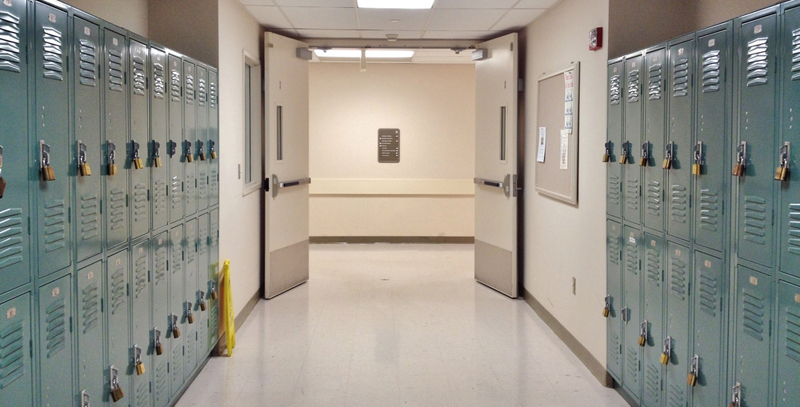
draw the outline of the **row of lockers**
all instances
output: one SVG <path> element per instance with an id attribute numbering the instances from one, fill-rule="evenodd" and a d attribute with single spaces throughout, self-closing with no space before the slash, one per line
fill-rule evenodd
<path id="1" fill-rule="evenodd" d="M 800 397 L 800 261 L 797 240 L 800 171 L 791 153 L 791 144 L 800 145 L 800 135 L 793 120 L 800 105 L 800 2 L 795 0 L 608 62 L 608 137 L 603 158 L 608 164 L 607 203 L 608 293 L 604 314 L 608 314 L 608 370 L 629 397 L 641 406 L 739 406 L 794 405 Z"/>

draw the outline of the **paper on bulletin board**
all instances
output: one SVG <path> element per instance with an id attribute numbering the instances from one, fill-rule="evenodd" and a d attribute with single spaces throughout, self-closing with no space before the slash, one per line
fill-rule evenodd
<path id="1" fill-rule="evenodd" d="M 569 166 L 569 140 L 570 134 L 568 130 L 564 129 L 565 130 L 561 130 L 560 145 L 560 170 L 567 170 Z"/>
<path id="2" fill-rule="evenodd" d="M 564 129 L 570 134 L 572 133 L 573 125 L 573 113 L 574 91 L 574 71 L 571 70 L 564 73 L 565 89 L 565 107 L 564 111 L 565 117 Z"/>
<path id="3" fill-rule="evenodd" d="M 537 161 L 541 163 L 545 163 L 546 145 L 546 127 L 540 127 L 539 130 L 538 144 L 538 148 Z"/>

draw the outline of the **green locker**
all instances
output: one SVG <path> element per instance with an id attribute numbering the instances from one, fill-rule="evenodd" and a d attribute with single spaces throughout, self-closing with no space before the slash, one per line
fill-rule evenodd
<path id="1" fill-rule="evenodd" d="M 70 187 L 69 170 L 70 166 L 69 123 L 69 92 L 67 72 L 67 12 L 39 2 L 35 6 L 35 61 L 35 118 L 36 130 L 30 142 L 36 168 L 38 190 L 37 237 L 38 276 L 42 278 L 70 266 L 73 253 L 71 232 L 69 224 Z M 53 180 L 45 181 L 46 172 L 50 174 Z"/>
<path id="2" fill-rule="evenodd" d="M 7 183 L 0 206 L 0 234 L 4 239 L 0 249 L 0 294 L 31 282 L 30 245 L 30 236 L 26 222 L 31 215 L 29 208 L 28 148 L 26 144 L 28 131 L 28 66 L 25 49 L 28 43 L 28 25 L 26 3 L 19 1 L 7 4 L 0 4 L 0 50 L 0 92 L 0 116 L 4 122 L 0 129 L 0 154 L 5 164 L 1 176 Z"/>
<path id="3" fill-rule="evenodd" d="M 148 164 L 148 147 L 150 143 L 149 130 L 149 95 L 148 88 L 150 79 L 148 75 L 149 53 L 148 47 L 144 43 L 131 39 L 129 43 L 129 71 L 133 77 L 129 82 L 130 106 L 130 123 L 131 139 L 128 145 L 128 162 L 127 166 L 130 170 L 130 200 L 131 238 L 137 238 L 147 233 L 151 227 L 150 196 L 150 168 Z"/>
<path id="4" fill-rule="evenodd" d="M 77 248 L 77 262 L 102 254 L 102 224 L 101 205 L 102 181 L 100 164 L 101 160 L 101 96 L 98 75 L 100 68 L 100 37 L 99 26 L 77 16 L 73 18 L 73 69 L 74 105 L 73 109 L 74 125 L 73 155 L 70 174 L 76 176 L 74 223 Z"/>
<path id="5" fill-rule="evenodd" d="M 219 336 L 219 300 L 220 296 L 219 285 L 219 274 L 220 270 L 219 257 L 219 209 L 211 209 L 209 217 L 209 237 L 208 241 L 209 249 L 209 279 L 207 289 L 211 298 L 209 301 L 209 350 L 218 343 Z"/>
<path id="6" fill-rule="evenodd" d="M 39 403 L 43 406 L 65 406 L 70 404 L 73 398 L 72 386 L 73 358 L 73 337 L 71 327 L 73 305 L 72 300 L 72 276 L 68 275 L 42 286 L 38 291 L 38 310 L 39 332 L 38 336 L 39 378 Z"/>
<path id="7" fill-rule="evenodd" d="M 770 267 L 772 263 L 774 246 L 773 229 L 773 193 L 776 183 L 773 179 L 777 162 L 777 152 L 775 146 L 775 124 L 777 77 L 775 73 L 777 68 L 777 14 L 773 13 L 754 19 L 737 21 L 737 58 L 736 62 L 738 101 L 737 112 L 737 144 L 743 152 L 736 157 L 745 163 L 744 176 L 738 177 L 737 206 L 735 216 L 737 227 L 737 257 Z"/>
<path id="8" fill-rule="evenodd" d="M 152 230 L 159 230 L 167 225 L 169 221 L 168 204 L 169 193 L 168 180 L 169 157 L 167 153 L 168 137 L 168 121 L 167 112 L 168 106 L 166 82 L 167 57 L 165 51 L 151 46 L 150 51 L 150 76 L 152 80 L 150 95 L 150 124 L 151 140 L 148 146 L 148 165 L 151 169 L 152 210 Z"/>
<path id="9" fill-rule="evenodd" d="M 128 167 L 126 150 L 128 142 L 127 88 L 124 81 L 127 76 L 127 55 L 124 36 L 109 29 L 105 29 L 105 52 L 104 119 L 105 137 L 103 145 L 103 166 L 101 174 L 105 177 L 106 244 L 107 248 L 115 247 L 127 242 L 129 237 L 128 218 L 128 178 L 127 171 Z"/>
<path id="10" fill-rule="evenodd" d="M 608 311 L 607 322 L 607 369 L 617 382 L 622 382 L 623 372 L 623 336 L 621 315 L 622 305 L 622 224 L 608 218 L 606 239 L 607 251 L 607 296 L 605 300 L 605 307 Z"/>
<path id="11" fill-rule="evenodd" d="M 689 354 L 691 341 L 690 336 L 690 315 L 692 270 L 691 251 L 686 247 L 670 242 L 668 246 L 667 271 L 666 282 L 667 286 L 666 325 L 665 337 L 661 338 L 662 352 L 669 356 L 665 377 L 665 397 L 669 405 L 684 406 L 688 404 L 687 386 L 688 366 L 691 359 Z"/>
<path id="12" fill-rule="evenodd" d="M 133 406 L 152 406 L 150 392 L 152 369 L 152 354 L 151 341 L 152 287 L 150 279 L 150 241 L 146 239 L 131 247 L 133 281 L 132 290 L 132 307 L 131 311 L 133 351 L 133 380 L 132 397 L 130 401 Z M 144 367 L 144 374 L 139 374 L 137 365 L 141 363 Z"/>
<path id="13" fill-rule="evenodd" d="M 196 154 L 197 160 L 197 197 L 198 211 L 202 211 L 208 208 L 209 202 L 209 152 L 208 154 L 209 124 L 208 83 L 208 69 L 198 64 L 197 69 L 197 75 L 198 79 L 197 94 L 196 124 L 197 128 Z"/>
<path id="14" fill-rule="evenodd" d="M 169 218 L 172 223 L 180 220 L 184 217 L 183 196 L 184 171 L 183 164 L 184 149 L 183 106 L 183 90 L 182 86 L 183 65 L 179 56 L 169 54 L 168 59 L 170 76 L 169 85 L 169 140 L 166 147 L 169 165 Z"/>
<path id="15" fill-rule="evenodd" d="M 780 271 L 800 278 L 800 224 L 798 220 L 800 216 L 800 189 L 797 184 L 800 180 L 800 170 L 797 165 L 796 155 L 791 154 L 792 146 L 800 149 L 800 132 L 797 127 L 798 123 L 793 119 L 800 118 L 797 114 L 800 110 L 800 6 L 785 11 L 783 18 L 783 28 L 782 55 L 787 55 L 782 61 L 781 72 L 782 78 L 781 135 L 781 144 L 789 142 L 789 178 L 787 182 L 781 183 L 781 212 Z"/>
<path id="16" fill-rule="evenodd" d="M 664 94 L 666 85 L 666 49 L 662 46 L 647 51 L 645 57 L 648 93 L 644 99 L 645 119 L 644 141 L 640 149 L 639 155 L 648 157 L 643 172 L 643 181 L 644 186 L 643 199 L 644 210 L 643 217 L 643 223 L 645 227 L 658 231 L 663 231 L 665 226 L 664 192 L 665 170 L 661 167 L 665 152 L 666 106 L 666 98 Z"/>
<path id="17" fill-rule="evenodd" d="M 669 235 L 685 240 L 689 240 L 691 236 L 690 198 L 691 192 L 691 180 L 693 157 L 692 132 L 693 114 L 693 89 L 694 39 L 690 37 L 670 43 L 669 52 L 670 67 L 668 80 L 669 84 L 668 89 L 669 110 L 668 121 L 668 134 L 665 157 L 670 155 L 671 163 L 667 173 L 667 191 L 666 195 L 667 207 L 666 230 Z"/>
<path id="18" fill-rule="evenodd" d="M 183 63 L 184 75 L 184 140 L 183 144 L 184 150 L 184 212 L 184 216 L 190 216 L 196 213 L 198 204 L 197 199 L 197 165 L 196 161 L 198 158 L 196 154 L 197 130 L 196 120 L 197 118 L 196 109 L 196 100 L 197 96 L 196 83 L 197 78 L 196 65 L 186 58 Z"/>
<path id="19" fill-rule="evenodd" d="M 625 221 L 641 225 L 642 208 L 641 199 L 641 175 L 642 170 L 638 162 L 639 154 L 638 150 L 642 143 L 643 104 L 641 95 L 644 58 L 641 52 L 633 55 L 628 56 L 625 62 L 625 81 L 623 94 L 625 103 L 624 126 L 624 140 L 622 146 L 622 161 L 625 183 L 623 215 Z"/>
<path id="20" fill-rule="evenodd" d="M 624 59 L 620 58 L 609 62 L 607 75 L 608 85 L 607 132 L 607 139 L 603 160 L 608 163 L 607 168 L 606 210 L 608 215 L 621 219 L 623 214 L 622 189 L 622 167 L 616 163 L 618 158 L 615 153 L 619 154 L 622 150 L 623 138 L 623 130 L 622 75 L 624 75 Z"/>
<path id="21" fill-rule="evenodd" d="M 169 272 L 168 268 L 169 248 L 169 232 L 164 232 L 152 238 L 150 249 L 152 260 L 152 325 L 152 340 L 148 347 L 152 355 L 153 389 L 154 405 L 160 407 L 166 406 L 170 398 L 169 360 L 171 347 L 170 340 L 170 309 Z M 158 353 L 159 344 L 162 354 Z"/>
<path id="22" fill-rule="evenodd" d="M 703 33 L 698 34 L 695 68 L 695 76 L 698 82 L 696 89 L 697 98 L 696 129 L 696 138 L 693 152 L 694 164 L 700 165 L 700 174 L 695 176 L 692 210 L 694 214 L 694 243 L 721 252 L 725 247 L 724 233 L 727 222 L 724 215 L 727 197 L 726 181 L 730 176 L 730 168 L 727 164 L 729 132 L 729 105 L 730 88 L 726 73 L 731 70 L 729 62 L 729 44 L 730 26 L 726 25 L 721 28 L 712 29 L 707 35 Z"/>
<path id="23" fill-rule="evenodd" d="M 100 405 L 106 388 L 104 377 L 104 343 L 103 339 L 104 323 L 103 307 L 104 299 L 104 265 L 101 260 L 77 271 L 76 277 L 77 281 L 77 323 L 75 327 L 78 332 L 77 340 L 78 372 L 78 392 L 84 392 L 92 400 L 96 400 Z"/>
<path id="24" fill-rule="evenodd" d="M 106 390 L 104 400 L 111 403 L 111 395 L 112 368 L 119 372 L 117 380 L 126 397 L 116 404 L 122 406 L 129 405 L 133 392 L 130 385 L 130 378 L 133 368 L 133 352 L 129 344 L 130 325 L 129 286 L 129 259 L 128 250 L 126 249 L 108 257 L 106 286 L 107 310 L 107 325 L 108 329 L 107 346 L 108 353 L 107 360 L 109 366 L 106 370 Z"/>
<path id="25" fill-rule="evenodd" d="M 772 280 L 770 276 L 740 265 L 736 269 L 736 303 L 734 328 L 735 332 L 734 367 L 734 383 L 742 383 L 742 407 L 753 407 L 770 405 L 769 398 L 771 363 L 771 354 L 772 294 Z"/>
<path id="26" fill-rule="evenodd" d="M 184 382 L 183 366 L 184 354 L 184 342 L 187 338 L 185 315 L 184 288 L 184 240 L 183 224 L 171 228 L 169 245 L 170 253 L 169 257 L 170 289 L 170 326 L 168 336 L 170 340 L 169 368 L 171 389 L 172 395 L 176 395 Z M 179 334 L 176 338 L 176 327 Z"/>
<path id="27" fill-rule="evenodd" d="M 199 216 L 197 220 L 198 236 L 196 245 L 197 249 L 197 267 L 198 271 L 197 286 L 197 300 L 199 304 L 198 315 L 198 321 L 197 361 L 200 365 L 203 359 L 207 356 L 208 352 L 209 322 L 209 305 L 210 299 L 209 282 L 208 278 L 209 274 L 209 247 L 208 243 L 209 231 L 209 216 L 207 213 Z"/>
<path id="28" fill-rule="evenodd" d="M 642 349 L 638 343 L 642 318 L 641 299 L 641 268 L 642 236 L 640 231 L 630 226 L 625 226 L 623 236 L 623 254 L 624 258 L 623 283 L 623 327 L 624 361 L 623 384 L 624 389 L 638 402 L 640 398 L 642 387 Z"/>
<path id="29" fill-rule="evenodd" d="M 31 345 L 32 341 L 31 332 L 32 328 L 30 294 L 26 293 L 0 304 L 0 399 L 12 406 L 30 406 L 34 405 L 33 392 L 33 367 Z"/>
<path id="30" fill-rule="evenodd" d="M 208 99 L 209 113 L 208 140 L 207 153 L 209 161 L 209 206 L 219 205 L 219 160 L 218 156 L 219 152 L 219 122 L 218 99 L 218 74 L 216 70 L 209 68 L 209 91 Z"/>
<path id="31" fill-rule="evenodd" d="M 184 344 L 185 345 L 183 363 L 184 361 L 184 375 L 186 379 L 190 378 L 197 364 L 198 342 L 198 327 L 201 321 L 200 314 L 201 314 L 198 302 L 198 261 L 197 257 L 198 223 L 197 218 L 185 221 L 185 266 L 184 288 L 186 329 Z"/>
<path id="32" fill-rule="evenodd" d="M 664 261 L 666 253 L 666 245 L 664 239 L 658 236 L 645 233 L 644 238 L 644 300 L 643 319 L 640 323 L 640 330 L 642 335 L 646 340 L 643 351 L 644 357 L 644 386 L 641 406 L 646 407 L 662 406 L 664 399 L 663 395 L 664 367 L 659 361 L 662 350 L 662 339 L 664 335 L 663 317 L 664 313 Z"/>
<path id="33" fill-rule="evenodd" d="M 725 310 L 728 302 L 725 263 L 718 257 L 695 250 L 693 294 L 693 352 L 690 364 L 685 371 L 686 376 L 694 370 L 697 378 L 696 386 L 691 389 L 694 406 L 721 406 L 725 404 L 727 395 L 726 378 L 727 319 Z"/>
<path id="34" fill-rule="evenodd" d="M 777 406 L 788 407 L 795 405 L 800 398 L 800 352 L 800 287 L 790 283 L 781 281 L 779 289 L 778 341 L 777 382 L 776 394 L 777 398 Z"/>

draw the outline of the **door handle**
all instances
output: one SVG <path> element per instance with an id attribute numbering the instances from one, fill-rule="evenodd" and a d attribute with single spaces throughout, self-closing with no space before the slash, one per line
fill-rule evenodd
<path id="1" fill-rule="evenodd" d="M 275 198 L 278 194 L 280 189 L 309 184 L 312 182 L 310 177 L 290 181 L 280 182 L 277 175 L 273 174 L 272 177 L 272 197 Z M 269 186 L 265 189 L 269 192 Z"/>
<path id="2" fill-rule="evenodd" d="M 481 185 L 502 189 L 507 197 L 516 196 L 519 194 L 517 193 L 523 189 L 518 186 L 518 176 L 509 174 L 510 175 L 506 175 L 503 181 L 496 181 L 479 178 L 474 178 L 474 184 Z"/>
<path id="3" fill-rule="evenodd" d="M 478 185 L 482 185 L 492 187 L 500 188 L 504 188 L 504 186 L 503 182 L 499 181 L 495 181 L 484 179 L 478 178 L 474 178 L 474 183 Z"/>

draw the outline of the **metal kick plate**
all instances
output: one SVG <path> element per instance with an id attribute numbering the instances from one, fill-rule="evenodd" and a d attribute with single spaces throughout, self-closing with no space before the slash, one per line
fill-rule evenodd
<path id="1" fill-rule="evenodd" d="M 400 129 L 379 129 L 378 134 L 378 163 L 400 163 Z"/>

